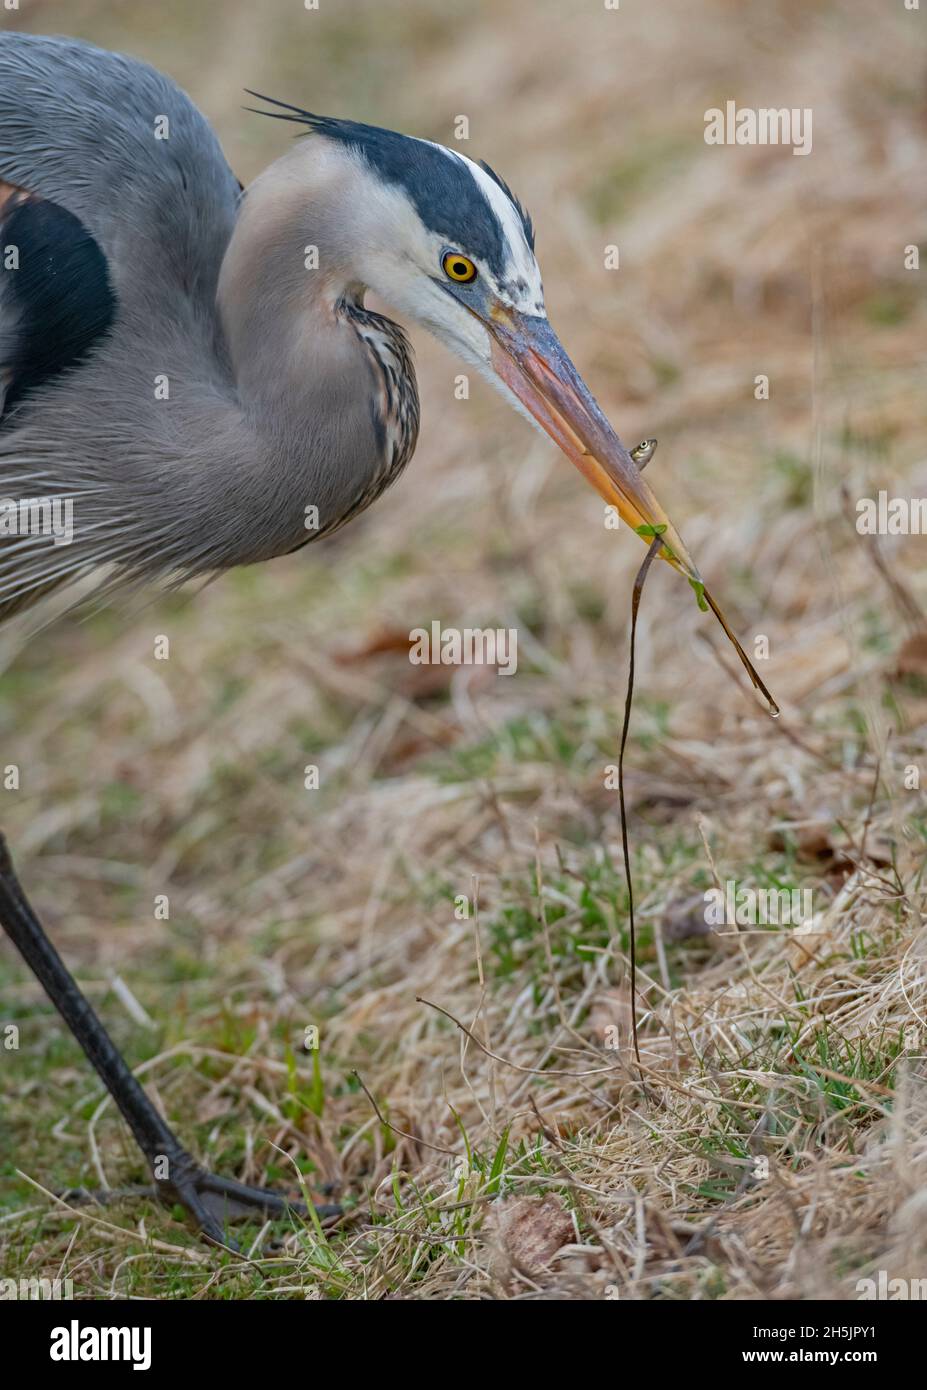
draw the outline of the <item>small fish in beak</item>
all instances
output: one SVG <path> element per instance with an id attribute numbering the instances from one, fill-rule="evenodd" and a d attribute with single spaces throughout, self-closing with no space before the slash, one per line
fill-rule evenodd
<path id="1" fill-rule="evenodd" d="M 631 454 L 623 445 L 562 346 L 546 318 L 522 314 L 497 306 L 484 321 L 491 335 L 492 363 L 498 375 L 608 504 L 615 507 L 619 515 L 648 545 L 658 536 L 663 540 L 658 555 L 687 577 L 702 610 L 712 609 L 755 687 L 764 696 L 774 718 L 780 710 L 707 589 L 685 543 L 642 474 L 656 448 L 656 439 L 644 440 Z"/>
<path id="2" fill-rule="evenodd" d="M 630 457 L 638 466 L 640 470 L 644 469 L 652 457 L 656 449 L 658 441 L 654 437 L 643 441 L 630 451 Z"/>

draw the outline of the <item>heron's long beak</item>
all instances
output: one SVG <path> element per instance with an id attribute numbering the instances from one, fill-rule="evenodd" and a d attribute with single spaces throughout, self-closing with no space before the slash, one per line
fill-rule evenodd
<path id="1" fill-rule="evenodd" d="M 619 516 L 649 543 L 655 534 L 663 535 L 662 556 L 694 582 L 701 584 L 699 572 L 674 526 L 577 371 L 547 320 L 498 309 L 486 323 L 491 336 L 493 365 L 498 375 L 604 499 L 617 509 Z"/>
<path id="2" fill-rule="evenodd" d="M 501 379 L 608 503 L 616 508 L 621 518 L 650 544 L 657 534 L 664 540 L 659 554 L 689 579 L 696 591 L 700 607 L 710 607 L 736 651 L 755 688 L 766 698 L 771 714 L 778 715 L 778 707 L 703 581 L 679 534 L 575 368 L 546 319 L 518 314 L 497 305 L 484 321 L 490 332 L 492 363 Z"/>

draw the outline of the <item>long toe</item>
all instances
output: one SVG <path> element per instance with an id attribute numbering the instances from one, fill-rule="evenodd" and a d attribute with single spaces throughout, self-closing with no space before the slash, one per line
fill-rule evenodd
<path id="1" fill-rule="evenodd" d="M 192 1217 L 204 1237 L 217 1245 L 237 1253 L 239 1247 L 226 1233 L 225 1225 L 228 1215 L 221 1200 L 201 1189 L 200 1185 L 189 1181 L 174 1189 L 171 1195 L 173 1199 L 180 1202 Z"/>
<path id="2" fill-rule="evenodd" d="M 256 1208 L 269 1214 L 284 1214 L 291 1212 L 304 1217 L 308 1214 L 306 1205 L 303 1201 L 280 1194 L 271 1190 L 252 1187 L 207 1171 L 202 1175 L 201 1190 L 227 1201 L 230 1215 L 248 1215 Z M 331 1219 L 342 1215 L 342 1208 L 336 1204 L 318 1204 L 313 1208 L 320 1219 Z"/>
<path id="3" fill-rule="evenodd" d="M 253 1187 L 198 1167 L 187 1170 L 181 1177 L 162 1187 L 161 1194 L 166 1201 L 178 1201 L 185 1207 L 206 1237 L 234 1251 L 237 1247 L 224 1230 L 228 1223 L 253 1216 L 255 1212 L 272 1217 L 293 1215 L 304 1218 L 309 1214 L 303 1202 L 268 1189 Z M 339 1205 L 328 1204 L 314 1207 L 318 1217 L 323 1220 L 333 1219 L 343 1214 Z"/>

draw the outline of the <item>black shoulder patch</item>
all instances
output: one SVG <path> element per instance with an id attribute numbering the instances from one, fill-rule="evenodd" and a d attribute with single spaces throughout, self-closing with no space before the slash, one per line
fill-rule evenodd
<path id="1" fill-rule="evenodd" d="M 96 342 L 111 327 L 117 308 L 105 255 L 81 221 L 59 205 L 25 194 L 7 201 L 0 215 L 0 312 L 7 327 L 4 331 L 0 364 L 0 394 L 4 416 L 31 391 L 78 364 Z"/>

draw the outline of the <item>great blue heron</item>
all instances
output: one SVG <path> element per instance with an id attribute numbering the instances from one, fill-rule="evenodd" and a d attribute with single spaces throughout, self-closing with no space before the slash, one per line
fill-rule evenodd
<path id="1" fill-rule="evenodd" d="M 106 586 L 159 578 L 178 581 L 285 554 L 337 529 L 375 500 L 406 466 L 417 441 L 419 404 L 408 342 L 401 328 L 363 304 L 368 288 L 442 340 L 544 429 L 626 522 L 647 538 L 662 537 L 662 554 L 703 593 L 701 578 L 681 539 L 641 474 L 656 441 L 646 441 L 629 457 L 546 320 L 531 220 L 494 171 L 435 143 L 261 99 L 313 137 L 299 140 L 243 193 L 206 119 L 169 79 L 143 63 L 67 39 L 5 34 L 0 41 L 0 497 L 15 503 L 0 520 L 0 620 L 101 566 Z M 0 840 L 0 918 L 97 1070 L 149 1161 L 158 1193 L 184 1205 L 210 1239 L 224 1241 L 223 1217 L 240 1207 L 286 1208 L 285 1198 L 209 1174 L 186 1151 L 147 1098 L 49 941 L 22 891 Z M 25 525 L 57 503 L 73 507 L 73 536 L 66 547 L 52 527 Z"/>

